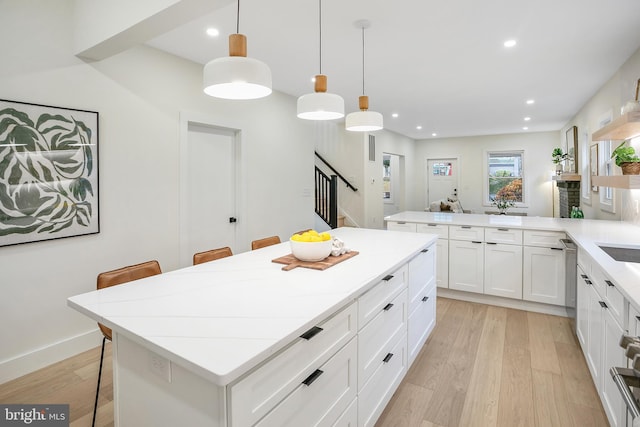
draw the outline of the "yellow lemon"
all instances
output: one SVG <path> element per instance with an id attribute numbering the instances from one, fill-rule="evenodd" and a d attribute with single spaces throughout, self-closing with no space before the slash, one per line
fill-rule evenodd
<path id="1" fill-rule="evenodd" d="M 322 239 L 322 241 L 327 241 L 331 239 L 331 237 L 329 233 L 328 232 L 324 232 L 320 234 L 320 236 Z"/>

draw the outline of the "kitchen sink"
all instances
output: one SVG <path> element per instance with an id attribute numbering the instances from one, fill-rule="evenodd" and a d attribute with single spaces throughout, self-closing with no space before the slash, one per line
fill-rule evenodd
<path id="1" fill-rule="evenodd" d="M 601 249 L 616 261 L 640 263 L 640 247 L 626 246 L 607 246 L 609 245 L 597 245 Z"/>

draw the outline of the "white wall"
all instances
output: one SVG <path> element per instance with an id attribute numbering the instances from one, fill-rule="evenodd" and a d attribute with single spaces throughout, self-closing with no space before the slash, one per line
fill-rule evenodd
<path id="1" fill-rule="evenodd" d="M 528 133 L 422 140 L 416 142 L 415 163 L 415 183 L 420 210 L 427 208 L 426 191 L 426 159 L 431 158 L 459 158 L 459 172 L 458 195 L 464 209 L 469 209 L 476 213 L 482 213 L 486 210 L 496 210 L 490 205 L 483 202 L 484 187 L 484 164 L 486 157 L 486 151 L 524 150 L 524 162 L 526 208 L 512 208 L 513 211 L 527 212 L 528 216 L 552 216 L 552 187 L 551 176 L 554 166 L 551 160 L 551 152 L 559 143 L 559 132 L 541 132 L 539 133 Z"/>
<path id="2" fill-rule="evenodd" d="M 620 116 L 620 109 L 626 102 L 634 99 L 637 80 L 640 76 L 640 50 L 638 50 L 622 66 L 583 107 L 574 118 L 568 122 L 566 128 L 574 125 L 578 127 L 580 147 L 579 151 L 582 156 L 579 161 L 586 167 L 589 163 L 589 147 L 594 143 L 591 138 L 592 134 L 599 129 L 599 124 L 603 117 L 610 116 L 614 119 Z M 636 203 L 640 203 L 640 190 L 632 190 L 614 189 L 615 213 L 608 212 L 600 203 L 600 193 L 589 192 L 588 197 L 583 197 L 581 202 L 586 218 L 591 218 L 615 220 L 619 219 L 631 223 L 640 224 L 640 216 L 635 210 Z M 636 138 L 632 142 L 636 152 L 640 154 L 640 138 Z M 621 174 L 619 168 L 614 166 L 614 173 Z M 582 169 L 583 183 L 587 170 Z M 621 141 L 614 141 L 613 148 Z M 604 161 L 601 157 L 600 162 Z"/>
<path id="3" fill-rule="evenodd" d="M 100 234 L 12 246 L 0 247 L 0 314 L 0 383 L 88 348 L 100 344 L 95 323 L 66 306 L 66 297 L 95 289 L 96 276 L 99 272 L 151 259 L 158 259 L 165 272 L 179 266 L 179 114 L 184 111 L 206 116 L 219 125 L 241 129 L 241 155 L 246 211 L 238 214 L 247 250 L 251 239 L 276 234 L 286 239 L 293 231 L 313 226 L 313 154 L 316 132 L 313 126 L 296 118 L 294 98 L 277 93 L 261 100 L 241 102 L 217 100 L 202 94 L 200 65 L 145 47 L 137 47 L 102 61 L 85 62 L 73 56 L 72 27 L 73 1 L 53 2 L 4 1 L 0 15 L 0 38 L 11 41 L 4 44 L 2 66 L 0 70 L 0 92 L 4 99 L 97 111 L 99 115 Z"/>

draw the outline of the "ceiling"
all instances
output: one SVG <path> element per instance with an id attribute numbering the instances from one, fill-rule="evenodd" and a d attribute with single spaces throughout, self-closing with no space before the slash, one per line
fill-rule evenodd
<path id="1" fill-rule="evenodd" d="M 322 5 L 322 72 L 328 76 L 328 91 L 343 96 L 347 113 L 357 110 L 358 96 L 362 94 L 362 32 L 353 23 L 366 18 L 372 25 L 365 33 L 365 92 L 370 98 L 370 109 L 384 114 L 385 128 L 415 139 L 446 137 L 560 130 L 640 46 L 640 0 L 540 0 L 527 2 L 519 0 L 468 0 L 446 1 L 418 0 L 323 0 Z M 296 97 L 313 91 L 312 76 L 319 73 L 320 44 L 317 0 L 242 0 L 240 12 L 240 32 L 248 37 L 248 56 L 264 61 L 271 68 L 274 89 Z M 149 41 L 148 45 L 202 64 L 228 53 L 227 36 L 236 31 L 236 2 Z M 221 35 L 213 39 L 204 33 L 209 26 L 219 29 Z M 508 39 L 515 39 L 518 45 L 509 49 L 502 45 Z M 631 90 L 620 97 L 632 99 L 635 94 Z M 525 104 L 527 99 L 535 99 L 533 106 Z"/>

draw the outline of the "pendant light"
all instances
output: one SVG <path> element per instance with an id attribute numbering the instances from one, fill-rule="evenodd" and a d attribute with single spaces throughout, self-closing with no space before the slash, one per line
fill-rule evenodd
<path id="1" fill-rule="evenodd" d="M 359 105 L 360 111 L 348 114 L 345 120 L 345 126 L 347 131 L 358 131 L 362 132 L 373 131 L 383 129 L 383 117 L 380 113 L 372 111 L 368 111 L 368 96 L 364 95 L 365 93 L 365 29 L 370 27 L 370 22 L 367 20 L 361 20 L 354 23 L 358 27 L 362 29 L 362 96 L 359 97 Z"/>
<path id="2" fill-rule="evenodd" d="M 205 65 L 203 74 L 204 92 L 208 95 L 219 98 L 238 100 L 255 99 L 265 97 L 272 93 L 272 80 L 270 68 L 261 61 L 247 57 L 247 47 L 246 36 L 239 33 L 240 0 L 237 0 L 237 17 L 236 34 L 229 35 L 229 56 L 214 59 Z"/>
<path id="3" fill-rule="evenodd" d="M 297 103 L 297 116 L 302 119 L 313 120 L 329 120 L 338 119 L 344 117 L 344 99 L 338 95 L 327 92 L 327 76 L 322 74 L 322 0 L 319 0 L 319 10 L 320 60 L 320 70 L 319 74 L 315 76 L 315 92 L 299 97 Z"/>

